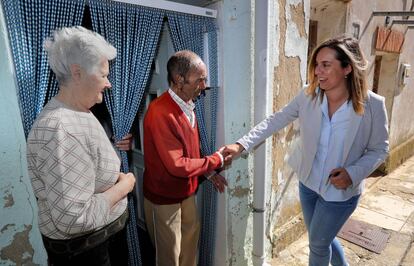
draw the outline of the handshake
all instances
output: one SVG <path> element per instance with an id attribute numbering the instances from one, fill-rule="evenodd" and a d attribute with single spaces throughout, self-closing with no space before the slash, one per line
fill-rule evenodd
<path id="1" fill-rule="evenodd" d="M 229 166 L 232 162 L 233 158 L 237 158 L 244 149 L 245 148 L 241 145 L 237 143 L 234 144 L 226 145 L 220 148 L 217 152 L 221 154 L 223 157 L 224 163 L 224 167 Z M 215 187 L 220 193 L 224 192 L 225 186 L 227 186 L 228 185 L 226 179 L 220 174 L 218 173 L 223 169 L 219 169 L 212 175 L 208 178 L 210 182 L 212 182 Z"/>
<path id="2" fill-rule="evenodd" d="M 232 144 L 226 145 L 222 147 L 217 151 L 223 156 L 224 162 L 224 166 L 227 166 L 231 164 L 233 159 L 238 157 L 244 149 L 244 148 L 241 144 L 237 143 Z"/>

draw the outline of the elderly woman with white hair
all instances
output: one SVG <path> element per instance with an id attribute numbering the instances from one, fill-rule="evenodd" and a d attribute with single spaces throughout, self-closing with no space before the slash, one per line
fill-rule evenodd
<path id="1" fill-rule="evenodd" d="M 103 92 L 111 87 L 108 77 L 109 71 L 109 61 L 116 57 L 116 49 L 98 34 L 79 26 L 55 31 L 52 37 L 45 40 L 44 47 L 47 52 L 50 66 L 55 74 L 59 84 L 59 93 L 49 101 L 37 118 L 29 134 L 27 142 L 27 153 L 29 172 L 39 207 L 39 224 L 50 263 L 54 265 L 108 265 L 115 264 L 113 253 L 117 256 L 116 265 L 122 264 L 119 259 L 127 260 L 127 252 L 125 240 L 123 237 L 125 224 L 128 217 L 126 195 L 132 191 L 135 184 L 134 174 L 120 172 L 120 161 L 103 128 L 90 110 L 92 106 L 103 101 Z"/>

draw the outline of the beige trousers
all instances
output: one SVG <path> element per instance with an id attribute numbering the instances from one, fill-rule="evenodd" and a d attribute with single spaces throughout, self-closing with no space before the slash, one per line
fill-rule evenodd
<path id="1" fill-rule="evenodd" d="M 182 202 L 177 204 L 165 205 L 157 205 L 144 198 L 144 206 L 146 223 L 150 238 L 156 250 L 156 266 L 196 266 L 197 251 L 199 238 L 200 224 L 196 208 L 195 197 L 191 196 Z"/>

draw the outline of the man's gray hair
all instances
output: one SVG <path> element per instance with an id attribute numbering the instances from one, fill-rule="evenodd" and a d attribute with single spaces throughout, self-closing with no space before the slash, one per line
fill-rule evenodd
<path id="1" fill-rule="evenodd" d="M 90 74 L 96 73 L 103 59 L 110 60 L 114 59 L 117 53 L 116 49 L 110 44 L 99 34 L 80 26 L 61 28 L 53 32 L 52 36 L 46 39 L 43 44 L 44 48 L 48 54 L 48 58 L 49 64 L 57 79 L 60 84 L 63 84 L 71 79 L 71 72 L 70 67 L 73 63 L 78 65 Z"/>

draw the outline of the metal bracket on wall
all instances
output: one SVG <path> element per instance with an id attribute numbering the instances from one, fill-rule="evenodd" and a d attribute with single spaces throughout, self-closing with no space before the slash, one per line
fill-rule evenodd
<path id="1" fill-rule="evenodd" d="M 385 26 L 388 26 L 390 23 L 390 17 L 400 16 L 405 17 L 406 17 L 406 19 L 400 20 L 393 20 L 391 23 L 390 27 L 391 27 L 395 24 L 402 24 L 406 25 L 410 24 L 414 24 L 414 22 L 413 20 L 409 20 L 407 19 L 411 16 L 414 16 L 414 11 L 373 11 L 372 16 L 385 16 Z"/>
<path id="2" fill-rule="evenodd" d="M 265 212 L 265 209 L 253 208 L 253 212 L 256 213 L 261 213 Z"/>
<path id="3" fill-rule="evenodd" d="M 413 24 L 414 26 L 414 20 L 393 20 L 391 24 L 391 27 L 393 24 L 408 25 Z"/>
<path id="4" fill-rule="evenodd" d="M 414 16 L 414 11 L 373 11 L 373 16 Z"/>

